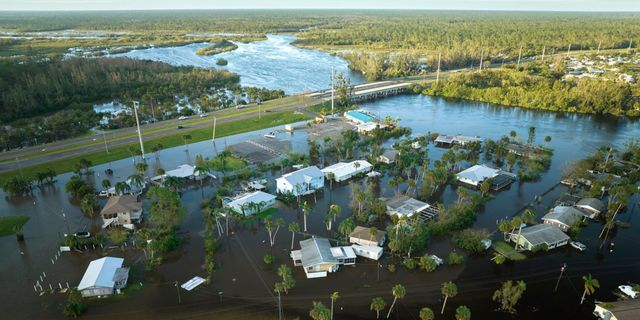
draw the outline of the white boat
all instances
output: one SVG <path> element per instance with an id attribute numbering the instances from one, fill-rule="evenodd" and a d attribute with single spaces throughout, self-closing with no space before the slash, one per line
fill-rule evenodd
<path id="1" fill-rule="evenodd" d="M 584 251 L 588 248 L 583 243 L 576 241 L 571 241 L 570 244 L 571 246 L 580 251 Z"/>
<path id="2" fill-rule="evenodd" d="M 618 286 L 618 288 L 623 294 L 633 299 L 637 298 L 640 293 L 633 288 L 632 286 L 628 285 L 622 285 Z"/>
<path id="3" fill-rule="evenodd" d="M 274 132 L 270 132 L 266 134 L 264 134 L 264 137 L 269 138 L 276 138 L 276 133 Z"/>

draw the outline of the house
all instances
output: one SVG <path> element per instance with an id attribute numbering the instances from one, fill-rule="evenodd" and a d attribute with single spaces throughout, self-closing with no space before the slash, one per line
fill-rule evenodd
<path id="1" fill-rule="evenodd" d="M 260 191 L 254 191 L 256 192 L 242 194 L 228 202 L 223 206 L 230 208 L 237 213 L 241 214 L 245 216 L 252 215 L 263 211 L 273 206 L 276 200 L 276 196 Z"/>
<path id="2" fill-rule="evenodd" d="M 115 257 L 104 257 L 99 259 L 91 261 L 84 274 L 77 289 L 83 297 L 104 296 L 111 295 L 117 290 L 119 290 L 125 287 L 128 279 L 129 269 L 122 267 L 124 259 Z"/>
<path id="3" fill-rule="evenodd" d="M 147 185 L 147 183 L 143 181 L 139 185 L 133 182 L 132 179 L 128 179 L 124 182 L 129 186 L 129 190 L 127 192 L 123 192 L 123 194 L 140 195 L 146 189 Z M 100 192 L 100 196 L 104 197 L 118 195 L 116 191 L 115 185 L 104 191 Z"/>
<path id="4" fill-rule="evenodd" d="M 594 198 L 584 198 L 576 202 L 575 207 L 587 213 L 591 219 L 595 218 L 601 214 L 606 208 L 604 204 L 601 200 Z"/>
<path id="5" fill-rule="evenodd" d="M 166 171 L 165 174 L 157 176 L 150 179 L 153 181 L 160 181 L 168 177 L 174 177 L 183 179 L 198 180 L 205 178 L 204 174 L 202 177 L 199 171 L 195 171 L 195 167 L 188 164 L 183 164 L 172 170 Z M 211 175 L 209 176 L 216 177 Z"/>
<path id="6" fill-rule="evenodd" d="M 387 213 L 390 215 L 395 215 L 398 217 L 412 218 L 416 213 L 420 215 L 421 220 L 426 221 L 436 218 L 439 213 L 437 208 L 426 203 L 404 195 L 400 195 L 389 199 L 384 199 L 387 207 Z"/>
<path id="7" fill-rule="evenodd" d="M 373 166 L 368 162 L 364 160 L 356 160 L 348 163 L 340 162 L 322 169 L 321 171 L 325 174 L 326 178 L 330 178 L 329 177 L 332 173 L 334 181 L 339 182 L 347 180 L 356 175 L 366 173 L 372 170 Z"/>
<path id="8" fill-rule="evenodd" d="M 400 152 L 396 150 L 392 149 L 387 149 L 389 150 L 385 150 L 383 154 L 378 157 L 378 161 L 386 164 L 390 164 L 395 163 Z"/>
<path id="9" fill-rule="evenodd" d="M 344 117 L 349 121 L 357 125 L 360 125 L 375 122 L 375 118 L 366 112 L 362 110 L 351 110 L 353 111 L 348 111 L 344 113 Z"/>
<path id="10" fill-rule="evenodd" d="M 103 228 L 111 226 L 124 226 L 128 228 L 132 228 L 134 223 L 140 222 L 142 218 L 142 206 L 141 202 L 138 202 L 137 197 L 132 195 L 124 195 L 120 196 L 111 196 L 102 210 L 100 214 L 103 220 Z"/>
<path id="11" fill-rule="evenodd" d="M 475 137 L 459 135 L 451 136 L 453 135 L 440 135 L 434 140 L 434 144 L 439 147 L 450 147 L 454 145 L 459 145 L 463 147 L 473 142 L 482 142 L 482 139 L 479 137 Z"/>
<path id="12" fill-rule="evenodd" d="M 525 250 L 533 250 L 545 244 L 547 249 L 551 249 L 565 245 L 569 242 L 570 237 L 553 225 L 545 224 L 539 224 L 523 228 L 519 232 L 510 233 L 509 236 L 510 240 L 517 243 L 519 247 Z"/>
<path id="13" fill-rule="evenodd" d="M 384 129 L 388 127 L 387 125 L 373 122 L 366 122 L 368 123 L 361 124 L 357 124 L 356 127 L 357 132 L 363 134 L 368 134 L 377 129 Z"/>
<path id="14" fill-rule="evenodd" d="M 593 314 L 601 320 L 635 320 L 640 319 L 640 300 L 636 299 L 631 299 L 627 300 L 622 300 L 610 302 L 605 302 L 597 303 L 594 309 Z"/>
<path id="15" fill-rule="evenodd" d="M 497 169 L 492 168 L 485 165 L 475 165 L 456 174 L 456 179 L 461 182 L 471 186 L 478 187 L 483 182 L 488 179 L 490 179 L 492 186 L 492 190 L 497 191 L 507 186 L 513 182 L 516 176 L 514 174 Z"/>
<path id="16" fill-rule="evenodd" d="M 353 244 L 363 245 L 368 246 L 382 246 L 386 240 L 386 231 L 376 230 L 375 235 L 372 235 L 371 228 L 364 227 L 360 226 L 356 226 L 354 230 L 349 234 L 349 242 Z"/>
<path id="17" fill-rule="evenodd" d="M 549 211 L 542 219 L 544 223 L 558 227 L 561 230 L 565 232 L 572 226 L 580 221 L 585 217 L 585 213 L 573 207 L 567 206 L 556 206 Z"/>
<path id="18" fill-rule="evenodd" d="M 377 246 L 361 245 L 357 244 L 353 244 L 352 247 L 353 250 L 356 255 L 359 256 L 374 260 L 379 260 L 382 255 L 384 250 L 383 247 Z"/>
<path id="19" fill-rule="evenodd" d="M 315 192 L 315 191 L 324 187 L 324 180 L 325 174 L 315 166 L 310 166 L 284 175 L 276 179 L 277 193 L 284 194 L 289 194 L 296 196 L 306 195 Z"/>
<path id="20" fill-rule="evenodd" d="M 312 238 L 300 241 L 300 245 L 301 249 L 292 251 L 290 255 L 294 263 L 294 266 L 303 266 L 307 278 L 311 278 L 326 277 L 329 272 L 335 272 L 339 269 L 340 265 L 354 265 L 356 260 L 356 255 L 352 247 L 347 246 L 341 247 L 332 247 L 327 238 Z"/>

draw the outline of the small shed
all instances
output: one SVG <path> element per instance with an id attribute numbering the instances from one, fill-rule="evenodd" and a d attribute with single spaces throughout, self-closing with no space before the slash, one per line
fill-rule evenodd
<path id="1" fill-rule="evenodd" d="M 122 267 L 124 260 L 123 258 L 113 257 L 103 257 L 103 258 L 91 261 L 85 272 L 85 273 L 77 288 L 83 297 L 102 296 L 111 295 L 117 290 L 124 288 L 126 285 L 128 278 L 129 269 Z"/>

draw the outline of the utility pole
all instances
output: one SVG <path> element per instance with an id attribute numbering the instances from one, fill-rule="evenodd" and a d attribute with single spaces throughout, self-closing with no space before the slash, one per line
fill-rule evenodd
<path id="1" fill-rule="evenodd" d="M 569 56 L 570 55 L 571 45 L 572 44 L 569 44 L 567 52 L 567 56 Z"/>
<path id="2" fill-rule="evenodd" d="M 602 41 L 599 41 L 598 47 L 597 50 L 597 54 L 601 53 L 600 52 L 601 46 Z"/>
<path id="3" fill-rule="evenodd" d="M 106 135 L 104 131 L 103 132 L 103 138 L 104 142 L 105 150 L 108 155 L 109 152 L 108 147 L 106 139 Z"/>
<path id="4" fill-rule="evenodd" d="M 139 140 L 141 151 L 142 158 L 143 162 L 146 162 L 145 155 L 144 147 L 142 139 L 140 126 L 139 119 L 137 111 L 138 105 L 139 107 L 139 102 L 137 101 L 133 101 L 133 106 L 136 122 Z"/>
<path id="5" fill-rule="evenodd" d="M 178 281 L 175 281 L 174 286 L 176 287 L 178 298 L 179 304 L 181 304 L 180 288 L 178 285 Z"/>
<path id="6" fill-rule="evenodd" d="M 521 66 L 520 65 L 522 53 L 522 46 L 521 44 L 519 51 L 519 53 L 517 63 L 517 67 Z"/>
<path id="7" fill-rule="evenodd" d="M 482 49 L 481 52 L 480 62 L 479 67 L 480 72 L 482 69 L 483 59 L 484 49 Z"/>
<path id="8" fill-rule="evenodd" d="M 283 318 L 282 306 L 281 301 L 281 295 L 280 290 L 276 290 L 278 294 L 278 306 L 279 316 L 279 320 L 282 320 Z"/>
<path id="9" fill-rule="evenodd" d="M 380 276 L 380 270 L 382 266 L 381 266 L 379 262 L 377 264 L 377 282 L 379 282 Z"/>
<path id="10" fill-rule="evenodd" d="M 213 119 L 213 123 L 212 138 L 212 142 L 215 142 L 215 138 L 216 128 L 217 117 L 214 117 Z"/>
<path id="11" fill-rule="evenodd" d="M 565 270 L 567 265 L 565 264 L 567 263 L 563 263 L 562 268 L 561 266 L 561 271 L 559 276 L 555 287 L 554 292 L 558 292 L 557 291 L 559 284 L 560 281 L 563 274 Z"/>
<path id="12" fill-rule="evenodd" d="M 436 77 L 436 83 L 440 82 L 439 81 L 439 77 L 441 69 L 441 52 L 440 52 L 438 57 L 438 61 Z"/>
<path id="13" fill-rule="evenodd" d="M 334 70 L 332 66 L 331 75 L 331 114 L 333 117 L 334 113 L 334 91 L 335 93 L 334 84 Z"/>

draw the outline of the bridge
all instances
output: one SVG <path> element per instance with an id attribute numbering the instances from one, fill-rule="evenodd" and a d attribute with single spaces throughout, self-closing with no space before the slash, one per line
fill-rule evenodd
<path id="1" fill-rule="evenodd" d="M 351 102 L 360 102 L 396 95 L 406 92 L 415 83 L 404 81 L 377 81 L 379 82 L 374 82 L 356 85 L 353 88 L 351 95 Z M 325 101 L 329 101 L 333 90 L 328 88 L 327 90 L 323 90 L 305 94 L 305 96 L 314 99 L 319 99 Z"/>

